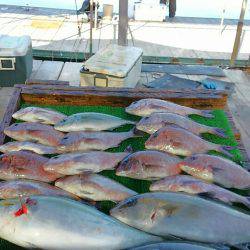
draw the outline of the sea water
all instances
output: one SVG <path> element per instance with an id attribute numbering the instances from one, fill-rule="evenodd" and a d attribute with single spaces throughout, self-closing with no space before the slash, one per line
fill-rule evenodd
<path id="1" fill-rule="evenodd" d="M 176 16 L 194 17 L 217 18 L 221 18 L 223 9 L 225 9 L 224 17 L 231 19 L 238 19 L 240 14 L 242 0 L 177 0 L 177 9 Z M 0 0 L 0 4 L 18 5 L 24 6 L 39 7 L 56 8 L 76 10 L 75 4 L 75 0 L 10 0 L 8 1 L 4 0 Z M 114 4 L 114 11 L 118 13 L 119 0 L 98 0 L 101 6 L 100 11 L 102 11 L 102 4 Z M 138 0 L 129 0 L 129 17 L 133 16 L 133 8 L 134 2 L 138 2 Z M 250 3 L 248 0 L 248 4 L 245 17 L 246 19 L 250 19 Z M 76 0 L 77 8 L 79 8 L 84 0 Z"/>

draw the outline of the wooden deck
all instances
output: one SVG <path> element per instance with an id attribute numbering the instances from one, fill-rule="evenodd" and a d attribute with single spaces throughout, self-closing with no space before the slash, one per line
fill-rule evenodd
<path id="1" fill-rule="evenodd" d="M 229 60 L 231 54 L 236 31 L 237 20 L 225 20 L 224 25 L 220 27 L 220 19 L 174 17 L 176 18 L 166 20 L 166 22 L 139 22 L 131 21 L 129 24 L 131 32 L 128 35 L 130 45 L 141 47 L 145 57 L 172 58 L 194 58 Z M 30 35 L 33 43 L 33 48 L 37 51 L 49 54 L 52 58 L 55 54 L 59 55 L 70 51 L 69 61 L 77 58 L 77 53 L 89 53 L 89 24 L 85 23 L 80 23 L 81 35 L 78 34 L 77 17 L 73 11 L 60 10 L 41 8 L 27 8 L 15 6 L 0 5 L 0 34 L 17 35 Z M 93 48 L 94 52 L 108 44 L 117 42 L 117 25 L 114 23 L 106 23 L 100 22 L 99 27 L 93 31 Z M 250 52 L 250 22 L 246 21 L 243 32 L 243 39 L 238 57 L 238 60 L 248 60 Z M 81 15 L 78 20 L 81 20 Z"/>

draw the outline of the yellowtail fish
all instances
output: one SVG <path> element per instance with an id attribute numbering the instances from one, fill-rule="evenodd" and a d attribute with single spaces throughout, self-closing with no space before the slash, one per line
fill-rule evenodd
<path id="1" fill-rule="evenodd" d="M 98 131 L 111 130 L 126 124 L 136 124 L 132 121 L 130 121 L 122 119 L 121 118 L 106 114 L 100 113 L 90 112 L 86 112 L 84 113 L 80 113 L 72 115 L 60 121 L 54 126 L 56 130 L 63 131 L 63 132 L 82 131 Z"/>
<path id="2" fill-rule="evenodd" d="M 209 243 L 233 245 L 249 243 L 250 235 L 250 215 L 239 211 L 223 204 L 191 195 L 179 193 L 165 192 L 154 192 L 141 194 L 130 197 L 121 202 L 114 208 L 110 212 L 111 215 L 121 221 L 133 227 L 155 235 L 166 237 L 171 236 L 193 241 Z"/>
<path id="3" fill-rule="evenodd" d="M 15 199 L 0 201 L 0 237 L 17 245 L 26 248 L 48 249 L 59 250 L 65 249 L 76 250 L 96 250 L 100 249 L 107 250 L 124 249 L 139 246 L 139 245 L 153 243 L 163 241 L 160 237 L 154 236 L 128 226 L 99 211 L 91 206 L 69 199 L 61 197 L 43 196 L 32 196 L 21 203 L 19 199 Z"/>

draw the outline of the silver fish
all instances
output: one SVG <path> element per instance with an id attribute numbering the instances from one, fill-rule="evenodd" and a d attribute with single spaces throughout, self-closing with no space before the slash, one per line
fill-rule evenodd
<path id="1" fill-rule="evenodd" d="M 244 213 L 222 204 L 195 196 L 180 193 L 162 192 L 148 193 L 133 196 L 119 203 L 116 207 L 111 210 L 111 215 L 123 222 L 131 226 L 153 234 L 166 237 L 173 236 L 193 241 L 222 244 L 235 245 L 249 242 L 250 236 L 250 215 Z"/>
<path id="2" fill-rule="evenodd" d="M 234 202 L 241 203 L 250 208 L 250 200 L 248 197 L 244 197 L 235 193 L 220 187 L 216 185 L 204 182 L 191 176 L 185 175 L 178 175 L 176 176 L 170 176 L 158 181 L 154 182 L 150 187 L 150 191 L 162 191 L 179 192 L 183 192 L 193 194 L 198 194 L 199 196 L 206 197 L 214 199 L 217 199 L 226 203 L 232 204 Z"/>
<path id="3" fill-rule="evenodd" d="M 168 112 L 177 114 L 185 116 L 186 115 L 195 114 L 206 117 L 210 118 L 214 117 L 210 110 L 203 111 L 205 110 L 199 110 L 188 107 L 182 106 L 168 101 L 157 99 L 150 98 L 148 99 L 142 99 L 133 103 L 125 109 L 127 113 L 135 115 L 145 117 L 143 116 L 148 116 L 156 112 Z"/>
<path id="4" fill-rule="evenodd" d="M 65 175 L 71 175 L 80 174 L 84 172 L 96 172 L 94 173 L 100 172 L 104 170 L 110 170 L 114 169 L 121 160 L 129 154 L 125 152 L 118 153 L 114 153 L 99 151 L 90 151 L 92 152 L 71 153 L 59 155 L 49 159 L 49 161 L 45 163 L 43 167 L 46 171 L 59 173 Z"/>
<path id="5" fill-rule="evenodd" d="M 185 172 L 197 178 L 205 180 L 205 181 L 217 183 L 227 188 L 248 189 L 250 188 L 250 172 L 245 169 L 239 165 L 232 161 L 218 156 L 203 154 L 197 154 L 190 157 L 185 158 L 182 162 L 179 163 L 180 168 Z"/>
<path id="6" fill-rule="evenodd" d="M 8 136 L 18 141 L 28 141 L 40 143 L 44 145 L 51 146 L 57 146 L 60 142 L 63 137 L 64 137 L 64 133 L 58 131 L 53 128 L 52 126 L 48 125 L 31 122 L 25 122 L 21 123 L 16 123 L 4 129 L 4 133 Z"/>
<path id="7" fill-rule="evenodd" d="M 116 170 L 116 175 L 139 179 L 149 180 L 160 179 L 166 176 L 176 175 L 181 172 L 180 166 L 178 164 L 181 160 L 177 157 L 163 152 L 147 150 L 149 151 L 139 151 L 129 155 L 125 158 L 122 161 L 119 165 Z"/>
<path id="8" fill-rule="evenodd" d="M 68 199 L 60 197 L 34 196 L 25 200 L 21 207 L 19 199 L 8 200 L 0 201 L 0 237 L 19 246 L 27 248 L 33 248 L 53 250 L 60 250 L 64 249 L 71 250 L 94 250 L 103 249 L 108 250 L 128 248 L 161 241 L 161 238 L 148 234 L 130 227 L 102 213 L 93 207 Z"/>
<path id="9" fill-rule="evenodd" d="M 190 242 L 162 242 L 160 243 L 156 243 L 142 246 L 133 248 L 129 249 L 131 250 L 215 250 L 217 249 L 209 246 L 208 246 Z M 225 250 L 229 250 L 229 248 L 222 248 Z"/>
<path id="10" fill-rule="evenodd" d="M 63 132 L 82 131 L 99 131 L 110 130 L 121 126 L 127 124 L 135 124 L 134 122 L 122 119 L 121 118 L 106 114 L 100 113 L 88 112 L 84 112 L 86 113 L 80 113 L 72 115 L 66 118 L 59 122 L 54 126 L 56 130 L 63 131 Z"/>
<path id="11" fill-rule="evenodd" d="M 129 138 L 136 137 L 133 130 L 126 132 L 71 132 L 69 133 L 63 138 L 58 146 L 59 150 L 64 152 L 83 151 L 100 150 L 104 150 L 115 147 L 119 146 L 121 142 Z"/>
<path id="12" fill-rule="evenodd" d="M 67 117 L 67 116 L 61 113 L 50 109 L 37 107 L 27 107 L 22 109 L 21 109 L 16 112 L 11 116 L 15 119 L 16 119 L 29 122 L 36 122 L 45 124 L 49 124 L 53 125 L 57 123 Z"/>
<path id="13" fill-rule="evenodd" d="M 136 125 L 136 128 L 149 134 L 152 134 L 163 127 L 170 124 L 174 124 L 187 130 L 197 135 L 199 135 L 202 133 L 209 133 L 225 138 L 227 137 L 225 133 L 222 128 L 211 127 L 201 124 L 198 123 L 185 116 L 180 115 L 172 113 L 165 112 L 163 113 L 154 113 L 147 117 L 142 118 Z"/>
<path id="14" fill-rule="evenodd" d="M 58 153 L 56 147 L 46 146 L 41 144 L 25 141 L 23 142 L 15 141 L 13 142 L 9 142 L 0 146 L 0 152 L 6 153 L 10 152 L 15 151 L 25 150 L 34 152 L 38 154 L 54 154 Z"/>
<path id="15" fill-rule="evenodd" d="M 80 197 L 85 199 L 89 199 L 95 201 L 103 201 L 108 200 L 116 202 L 137 194 L 136 192 L 128 188 L 113 180 L 108 178 L 101 175 L 90 173 L 84 173 L 86 174 L 79 175 L 69 176 L 59 179 L 55 183 L 55 185 L 60 188 L 76 195 Z"/>
<path id="16" fill-rule="evenodd" d="M 0 198 L 3 199 L 9 199 L 23 197 L 28 197 L 32 195 L 36 195 L 57 196 L 62 196 L 64 197 L 73 199 L 77 200 L 81 199 L 75 195 L 56 187 L 46 183 L 37 181 L 28 180 L 22 179 L 24 180 L 19 180 L 1 181 L 0 184 Z"/>

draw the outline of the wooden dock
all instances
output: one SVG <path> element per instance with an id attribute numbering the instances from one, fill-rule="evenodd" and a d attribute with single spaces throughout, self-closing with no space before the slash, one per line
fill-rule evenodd
<path id="1" fill-rule="evenodd" d="M 184 58 L 198 61 L 213 60 L 217 62 L 222 62 L 230 59 L 237 26 L 237 20 L 225 20 L 223 26 L 220 26 L 220 19 L 175 17 L 171 19 L 166 19 L 166 22 L 141 22 L 129 21 L 130 32 L 128 33 L 129 45 L 137 46 L 142 48 L 144 53 L 144 59 L 150 61 L 166 62 L 171 61 L 175 62 Z M 64 57 L 69 61 L 77 59 L 83 59 L 89 52 L 89 24 L 81 22 L 82 16 L 78 16 L 80 35 L 78 32 L 78 26 L 77 17 L 74 11 L 39 8 L 27 8 L 16 6 L 0 5 L 0 34 L 5 34 L 14 36 L 25 35 L 31 35 L 35 55 L 53 58 Z M 93 32 L 93 51 L 95 52 L 99 49 L 104 47 L 108 44 L 117 42 L 117 23 L 113 22 L 105 23 L 101 21 L 98 26 Z M 243 39 L 238 57 L 238 61 L 242 61 L 246 64 L 249 59 L 250 47 L 250 21 L 246 21 L 243 31 Z"/>

